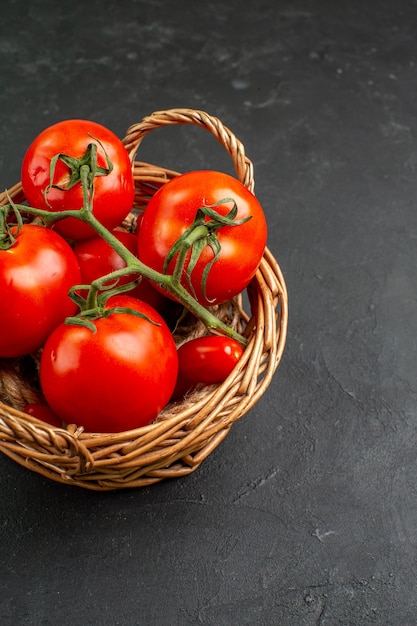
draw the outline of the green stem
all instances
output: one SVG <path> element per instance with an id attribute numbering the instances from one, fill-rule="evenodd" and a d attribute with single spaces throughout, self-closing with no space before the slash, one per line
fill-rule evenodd
<path id="1" fill-rule="evenodd" d="M 172 276 L 173 276 L 174 280 L 180 283 L 187 255 L 190 249 L 191 249 L 195 242 L 206 237 L 209 233 L 209 229 L 205 226 L 201 225 L 192 230 L 183 241 L 183 246 L 181 246 Z"/>
<path id="2" fill-rule="evenodd" d="M 90 180 L 91 174 L 91 168 L 87 165 L 82 165 L 80 168 L 80 176 L 82 188 L 83 198 L 83 206 L 85 207 L 85 211 L 92 212 L 92 199 L 93 187 Z"/>
<path id="3" fill-rule="evenodd" d="M 217 334 L 229 336 L 239 342 L 242 346 L 246 346 L 247 340 L 219 319 L 193 297 L 181 284 L 178 276 L 163 274 L 151 268 L 143 263 L 120 242 L 108 229 L 99 222 L 90 209 L 88 200 L 85 206 L 86 208 L 56 212 L 52 212 L 23 205 L 13 204 L 14 209 L 39 216 L 49 225 L 59 220 L 70 217 L 83 221 L 92 227 L 98 235 L 102 237 L 119 255 L 124 261 L 127 267 L 117 271 L 116 275 L 112 273 L 100 279 L 100 283 L 103 284 L 123 275 L 135 273 L 145 277 L 163 288 L 198 318 L 202 321 L 209 331 Z"/>
<path id="4" fill-rule="evenodd" d="M 98 290 L 92 283 L 89 289 L 86 302 L 86 309 L 88 310 L 92 309 L 97 308 L 98 304 L 97 299 Z"/>

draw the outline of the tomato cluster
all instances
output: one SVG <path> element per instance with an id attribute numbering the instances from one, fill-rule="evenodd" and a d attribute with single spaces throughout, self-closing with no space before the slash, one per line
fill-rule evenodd
<path id="1" fill-rule="evenodd" d="M 266 245 L 267 229 L 263 209 L 252 193 L 230 175 L 208 170 L 190 172 L 174 178 L 155 193 L 144 210 L 135 234 L 121 227 L 133 207 L 135 185 L 129 156 L 122 142 L 107 128 L 87 120 L 65 120 L 42 131 L 29 147 L 23 159 L 21 181 L 27 204 L 17 206 L 12 202 L 0 212 L 0 358 L 11 359 L 40 351 L 39 382 L 46 404 L 28 406 L 25 412 L 53 424 L 75 423 L 92 432 L 117 432 L 150 424 L 168 403 L 182 397 L 198 384 L 219 384 L 231 373 L 244 352 L 242 337 L 210 335 L 175 344 L 173 330 L 183 306 L 209 313 L 209 307 L 228 301 L 246 288 L 259 266 Z"/>

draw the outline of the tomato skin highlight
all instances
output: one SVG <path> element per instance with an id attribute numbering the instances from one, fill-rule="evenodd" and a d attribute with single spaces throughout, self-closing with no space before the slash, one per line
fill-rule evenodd
<path id="1" fill-rule="evenodd" d="M 77 260 L 70 246 L 59 234 L 44 227 L 30 224 L 24 225 L 16 236 L 16 241 L 9 249 L 0 251 L 0 357 L 5 358 L 18 357 L 29 354 L 42 347 L 49 335 L 66 317 L 74 314 L 77 308 L 67 295 L 70 288 L 80 282 L 80 272 Z"/>
<path id="2" fill-rule="evenodd" d="M 86 120 L 71 119 L 59 122 L 43 130 L 34 140 L 25 153 L 22 164 L 21 178 L 23 190 L 29 205 L 36 208 L 52 211 L 60 211 L 70 209 L 78 210 L 84 205 L 81 182 L 68 190 L 50 188 L 45 198 L 44 193 L 50 183 L 50 164 L 53 157 L 58 154 L 64 154 L 76 158 L 83 156 L 89 143 L 97 144 L 97 164 L 102 167 L 107 167 L 105 152 L 113 165 L 113 169 L 109 174 L 95 177 L 94 186 L 93 213 L 102 224 L 110 230 L 120 225 L 131 209 L 134 196 L 134 182 L 132 168 L 128 154 L 121 140 L 110 130 L 98 123 Z M 95 232 L 90 226 L 73 218 L 65 218 L 54 224 L 53 228 L 68 240 L 79 240 L 94 236 Z M 59 159 L 56 164 L 53 184 L 68 185 L 69 167 Z"/>
<path id="3" fill-rule="evenodd" d="M 197 263 L 191 274 L 192 285 L 197 299 L 201 304 L 207 306 L 227 301 L 245 289 L 256 272 L 265 249 L 267 238 L 267 227 L 264 212 L 257 198 L 236 179 L 224 173 L 207 170 L 200 170 L 186 173 L 172 179 L 161 187 L 150 200 L 143 215 L 138 236 L 138 255 L 141 261 L 159 272 L 163 272 L 164 262 L 173 245 L 193 222 L 199 208 L 211 205 L 230 197 L 236 202 L 238 210 L 236 221 L 252 216 L 246 223 L 233 226 L 222 226 L 216 233 L 221 246 L 220 255 L 211 268 L 207 279 L 206 292 L 202 289 L 202 280 L 204 269 L 213 258 L 214 254 L 210 246 L 205 246 Z M 225 215 L 233 208 L 233 202 L 217 206 L 215 210 L 220 214 Z M 181 282 L 186 289 L 194 295 L 188 284 L 183 271 Z M 167 273 L 172 275 L 175 264 L 175 257 L 168 265 Z"/>
<path id="4" fill-rule="evenodd" d="M 170 331 L 160 315 L 149 305 L 129 296 L 121 295 L 110 298 L 107 307 L 127 307 L 143 313 L 157 324 L 128 313 L 113 313 L 109 316 L 95 320 L 96 332 L 84 327 L 63 324 L 56 328 L 45 344 L 40 363 L 40 380 L 45 399 L 55 413 L 66 423 L 75 423 L 90 432 L 116 432 L 133 429 L 150 423 L 169 401 L 177 379 L 178 361 L 176 347 Z"/>
<path id="5" fill-rule="evenodd" d="M 76 242 L 73 248 L 76 257 L 77 257 L 81 273 L 81 282 L 84 284 L 90 284 L 96 279 L 106 275 L 112 272 L 126 267 L 126 264 L 116 251 L 101 237 L 97 236 L 83 241 Z M 142 277 L 141 282 L 128 292 L 128 295 L 137 298 L 146 302 L 155 308 L 160 313 L 164 311 L 166 306 L 167 300 L 159 291 L 157 291 L 147 279 Z M 114 229 L 112 233 L 131 253 L 137 256 L 137 235 L 126 231 Z M 119 278 L 118 285 L 124 285 L 138 278 L 139 274 L 133 274 Z"/>
<path id="6" fill-rule="evenodd" d="M 201 383 L 206 385 L 222 383 L 232 371 L 244 352 L 242 345 L 230 338 L 210 335 L 188 340 L 178 348 L 178 375 L 177 382 L 173 397 L 177 398 L 182 396 L 189 391 L 197 384 Z"/>

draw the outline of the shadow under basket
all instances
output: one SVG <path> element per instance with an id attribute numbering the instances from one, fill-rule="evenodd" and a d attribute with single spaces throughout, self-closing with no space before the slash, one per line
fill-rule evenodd
<path id="1" fill-rule="evenodd" d="M 233 424 L 251 409 L 268 387 L 282 357 L 287 335 L 288 305 L 285 281 L 279 266 L 270 250 L 266 248 L 258 271 L 245 292 L 230 302 L 213 309 L 215 314 L 246 336 L 248 343 L 243 355 L 231 374 L 222 384 L 197 388 L 183 400 L 170 403 L 150 425 L 121 433 L 89 433 L 73 424 L 63 428 L 54 427 L 22 412 L 26 404 L 41 401 L 37 374 L 38 354 L 16 359 L 0 359 L 0 451 L 23 466 L 57 482 L 99 491 L 146 486 L 164 479 L 182 477 L 196 470 L 204 460 L 225 438 Z M 187 109 L 173 109 L 154 113 L 129 128 L 123 141 L 132 161 L 136 190 L 133 210 L 125 225 L 144 209 L 155 191 L 179 173 L 136 160 L 137 151 L 144 136 L 154 129 L 170 125 L 193 124 L 210 132 L 224 147 L 232 159 L 237 178 L 250 190 L 254 191 L 253 168 L 251 161 L 246 157 L 243 145 L 220 120 L 202 111 Z M 17 203 L 25 203 L 22 185 L 18 183 L 8 190 L 8 195 Z M 203 325 L 196 320 L 185 332 L 185 337 L 205 333 Z M 7 193 L 0 194 L 0 206 L 8 203 Z"/>

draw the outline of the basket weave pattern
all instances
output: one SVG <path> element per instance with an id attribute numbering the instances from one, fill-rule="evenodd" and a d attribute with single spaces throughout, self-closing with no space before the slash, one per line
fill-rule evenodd
<path id="1" fill-rule="evenodd" d="M 266 249 L 258 271 L 246 291 L 231 302 L 213 309 L 214 313 L 247 337 L 248 344 L 242 357 L 226 381 L 219 385 L 197 388 L 182 401 L 169 404 L 152 424 L 130 431 L 110 434 L 88 433 L 74 425 L 62 429 L 53 427 L 22 412 L 26 404 L 39 401 L 41 397 L 37 381 L 38 354 L 18 359 L 0 359 L 0 451 L 27 468 L 59 482 L 100 491 L 149 485 L 164 479 L 184 476 L 193 472 L 227 435 L 233 424 L 251 409 L 268 387 L 281 359 L 286 341 L 288 313 L 286 285 L 281 270 L 270 250 Z M 253 165 L 246 156 L 243 145 L 220 120 L 202 111 L 187 109 L 174 109 L 154 113 L 129 128 L 123 141 L 131 158 L 136 188 L 134 209 L 126 224 L 133 220 L 137 211 L 143 210 L 154 192 L 179 172 L 135 160 L 141 141 L 151 130 L 169 125 L 192 124 L 209 131 L 224 147 L 232 159 L 237 178 L 250 190 L 254 190 Z M 191 336 L 201 334 L 205 331 L 201 323 L 195 321 L 183 329 L 183 336 L 176 337 L 177 343 Z M 9 196 L 18 204 L 25 201 L 21 183 L 8 189 Z M 0 197 L 0 207 L 9 201 L 4 192 Z"/>

